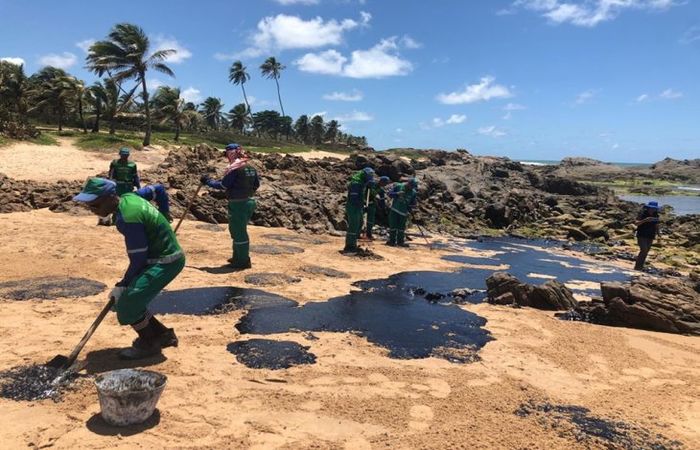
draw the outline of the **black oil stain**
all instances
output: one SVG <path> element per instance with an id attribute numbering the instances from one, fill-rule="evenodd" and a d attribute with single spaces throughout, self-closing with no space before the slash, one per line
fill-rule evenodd
<path id="1" fill-rule="evenodd" d="M 244 282 L 257 286 L 268 286 L 283 285 L 293 283 L 297 283 L 301 281 L 301 278 L 280 273 L 267 272 L 263 272 L 244 276 Z"/>
<path id="2" fill-rule="evenodd" d="M 250 340 L 234 342 L 227 345 L 227 350 L 236 355 L 236 360 L 250 368 L 276 370 L 289 368 L 296 365 L 313 364 L 316 362 L 316 356 L 307 350 L 311 347 L 301 345 L 292 341 L 279 341 L 264 339 L 250 339 Z"/>
<path id="3" fill-rule="evenodd" d="M 634 424 L 593 415 L 588 408 L 572 405 L 555 405 L 548 403 L 537 404 L 529 402 L 521 405 L 514 413 L 521 418 L 533 417 L 544 427 L 558 430 L 560 436 L 568 438 L 573 437 L 576 441 L 605 448 L 619 448 L 629 450 L 669 450 L 682 448 L 683 444 L 678 441 L 672 440 Z"/>
<path id="4" fill-rule="evenodd" d="M 67 277 L 57 276 L 42 277 L 17 280 L 0 283 L 0 298 L 6 298 L 14 300 L 23 300 L 34 299 L 53 300 L 57 298 L 75 298 L 91 296 L 103 292 L 107 287 L 104 283 L 84 278 Z"/>
<path id="5" fill-rule="evenodd" d="M 392 284 L 387 280 L 376 280 L 364 283 L 364 290 L 323 302 L 311 302 L 299 307 L 274 307 L 249 311 L 235 327 L 243 334 L 270 334 L 295 332 L 347 332 L 362 336 L 372 343 L 388 349 L 390 358 L 409 359 L 436 356 L 455 362 L 470 362 L 478 359 L 476 352 L 492 339 L 489 332 L 482 328 L 487 323 L 485 319 L 454 305 L 435 304 L 411 295 L 405 285 Z M 451 277 L 435 272 L 436 276 Z M 390 279 L 396 281 L 396 276 Z"/>
<path id="6" fill-rule="evenodd" d="M 310 265 L 308 266 L 302 266 L 301 270 L 308 273 L 318 275 L 323 275 L 327 277 L 334 278 L 350 278 L 350 275 L 346 273 L 332 268 Z"/>
<path id="7" fill-rule="evenodd" d="M 251 245 L 250 248 L 251 253 L 257 254 L 276 255 L 296 254 L 304 252 L 304 249 L 300 247 L 285 245 L 273 245 L 264 244 L 260 245 Z"/>
<path id="8" fill-rule="evenodd" d="M 330 240 L 318 237 L 311 237 L 296 235 L 274 234 L 265 234 L 261 236 L 266 239 L 282 241 L 283 242 L 292 242 L 304 244 L 318 245 L 327 243 L 331 242 Z"/>
<path id="9" fill-rule="evenodd" d="M 284 297 L 261 290 L 225 286 L 225 287 L 194 288 L 161 292 L 149 305 L 149 310 L 156 314 L 214 315 L 239 310 L 249 310 L 272 307 L 287 306 L 296 306 L 298 303 Z"/>
<path id="10" fill-rule="evenodd" d="M 208 223 L 204 224 L 199 224 L 195 226 L 195 228 L 200 229 L 202 229 L 208 231 L 217 232 L 221 232 L 225 231 L 225 228 L 220 226 L 216 224 L 211 224 Z"/>
<path id="11" fill-rule="evenodd" d="M 459 255 L 449 255 L 442 258 L 446 260 L 468 264 L 487 265 L 507 264 L 509 268 L 504 270 L 524 282 L 540 284 L 546 281 L 542 278 L 527 276 L 531 274 L 542 274 L 554 276 L 560 283 L 567 283 L 576 280 L 587 282 L 628 281 L 630 277 L 622 270 L 612 265 L 601 262 L 587 262 L 571 256 L 555 254 L 547 250 L 547 248 L 561 248 L 561 243 L 556 241 L 530 240 L 522 240 L 514 238 L 495 238 L 469 242 L 464 246 L 472 250 L 505 252 L 488 258 L 474 257 Z M 485 280 L 494 270 L 487 270 L 466 268 L 462 271 L 464 282 L 463 287 L 481 290 L 485 289 Z M 600 296 L 600 289 L 574 289 L 575 292 L 591 296 Z M 605 273 L 591 273 L 590 269 L 604 269 Z M 542 247 L 541 249 L 533 248 L 533 246 Z"/>

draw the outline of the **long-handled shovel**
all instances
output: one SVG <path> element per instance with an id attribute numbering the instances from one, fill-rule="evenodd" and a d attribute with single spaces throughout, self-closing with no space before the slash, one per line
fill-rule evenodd
<path id="1" fill-rule="evenodd" d="M 69 369 L 75 362 L 80 352 L 94 333 L 115 302 L 114 298 L 110 298 L 108 302 L 101 311 L 95 320 L 89 328 L 81 340 L 68 357 L 61 355 L 56 356 L 46 363 L 46 366 L 62 370 Z M 202 186 L 201 183 L 192 198 L 190 200 L 174 231 L 176 234 L 180 225 L 188 213 Z"/>
<path id="2" fill-rule="evenodd" d="M 433 248 L 432 245 L 428 239 L 427 238 L 421 226 L 416 223 L 415 224 L 416 226 L 419 230 L 422 236 L 425 240 L 428 245 L 430 251 L 431 250 L 432 252 Z"/>

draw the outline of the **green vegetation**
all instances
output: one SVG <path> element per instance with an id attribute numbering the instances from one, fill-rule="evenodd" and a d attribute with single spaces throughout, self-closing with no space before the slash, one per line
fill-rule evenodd
<path id="1" fill-rule="evenodd" d="M 275 82 L 280 111 L 268 110 L 251 112 L 244 84 L 250 79 L 245 65 L 237 60 L 228 70 L 228 78 L 233 85 L 241 87 L 244 102 L 228 110 L 219 98 L 212 96 L 197 104 L 184 100 L 178 87 L 162 86 L 153 93 L 148 91 L 147 78 L 154 71 L 174 77 L 173 70 L 164 63 L 177 51 L 173 49 L 154 50 L 146 31 L 134 24 L 122 23 L 114 26 L 105 38 L 96 42 L 89 48 L 85 63 L 87 68 L 102 79 L 90 85 L 59 68 L 47 66 L 27 78 L 22 66 L 0 60 L 0 134 L 12 139 L 29 139 L 38 136 L 33 124 L 56 124 L 60 136 L 76 137 L 78 146 L 87 149 L 100 149 L 126 145 L 137 147 L 152 144 L 166 145 L 173 143 L 190 145 L 204 143 L 221 146 L 231 142 L 236 142 L 268 152 L 277 151 L 300 152 L 312 147 L 330 151 L 345 152 L 367 148 L 367 138 L 344 133 L 338 120 L 324 121 L 324 117 L 303 115 L 295 119 L 285 114 L 280 91 L 280 78 L 286 67 L 272 55 L 259 66 L 260 75 Z M 101 123 L 108 125 L 110 137 L 105 137 L 100 130 Z M 137 132 L 117 133 L 117 129 L 141 130 Z"/>
<path id="2" fill-rule="evenodd" d="M 390 149 L 385 152 L 396 155 L 406 157 L 412 159 L 417 159 L 426 158 L 426 155 L 422 151 L 413 149 Z"/>
<path id="3" fill-rule="evenodd" d="M 601 187 L 605 187 L 611 189 L 618 194 L 622 194 L 659 195 L 700 195 L 690 191 L 682 191 L 675 189 L 685 184 L 675 181 L 671 181 L 666 179 L 644 178 L 643 179 L 636 178 L 632 179 L 619 179 L 602 181 L 586 180 L 582 180 L 582 182 Z"/>
<path id="4" fill-rule="evenodd" d="M 32 138 L 28 140 L 29 142 L 40 145 L 58 145 L 58 141 L 55 137 L 50 134 L 46 133 L 41 133 L 36 138 Z"/>

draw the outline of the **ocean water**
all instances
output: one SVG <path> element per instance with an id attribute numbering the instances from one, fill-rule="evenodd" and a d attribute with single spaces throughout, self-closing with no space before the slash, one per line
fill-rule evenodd
<path id="1" fill-rule="evenodd" d="M 667 205 L 672 207 L 674 214 L 679 215 L 700 214 L 700 196 L 694 195 L 654 196 L 636 195 L 618 195 L 620 199 L 634 202 L 642 204 L 646 204 L 650 201 L 657 201 L 661 205 Z"/>
<path id="2" fill-rule="evenodd" d="M 549 165 L 557 165 L 562 162 L 559 160 L 539 160 L 531 159 L 529 160 L 516 160 L 520 163 L 526 165 L 534 165 L 538 166 Z M 653 164 L 647 163 L 636 163 L 614 162 L 607 163 L 610 164 L 621 167 L 637 167 L 644 168 L 649 167 Z"/>

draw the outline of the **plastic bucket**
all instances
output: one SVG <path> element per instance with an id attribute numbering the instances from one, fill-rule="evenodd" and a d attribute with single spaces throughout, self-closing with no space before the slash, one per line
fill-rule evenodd
<path id="1" fill-rule="evenodd" d="M 97 376 L 95 381 L 103 419 L 108 423 L 115 426 L 127 426 L 141 423 L 147 420 L 154 412 L 158 401 L 168 380 L 165 375 L 153 371 L 134 369 L 121 369 L 104 373 Z"/>

